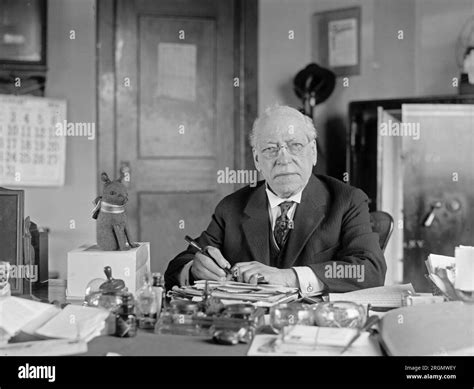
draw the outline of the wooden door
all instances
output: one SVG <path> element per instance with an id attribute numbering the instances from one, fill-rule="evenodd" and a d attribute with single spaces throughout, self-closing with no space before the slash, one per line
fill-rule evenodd
<path id="1" fill-rule="evenodd" d="M 100 154 L 107 150 L 107 140 L 115 144 L 112 148 L 113 158 L 100 158 L 99 165 L 114 170 L 124 169 L 130 173 L 128 212 L 130 226 L 136 240 L 151 242 L 152 271 L 164 271 L 170 259 L 186 247 L 184 235 L 196 236 L 207 227 L 214 208 L 219 200 L 234 190 L 234 184 L 217 184 L 217 172 L 223 168 L 234 169 L 246 162 L 235 157 L 246 154 L 237 148 L 241 134 L 236 131 L 238 124 L 235 119 L 240 109 L 234 83 L 236 60 L 234 49 L 236 40 L 235 5 L 234 0 L 134 0 L 119 0 L 108 4 L 116 10 L 98 16 L 106 18 L 99 27 L 99 45 L 114 46 L 113 60 L 102 60 L 100 67 L 99 114 L 114 105 L 113 126 L 106 122 L 106 117 L 99 121 L 99 133 L 103 130 L 108 137 L 100 143 Z M 116 24 L 113 33 L 107 35 L 107 29 L 113 20 Z"/>

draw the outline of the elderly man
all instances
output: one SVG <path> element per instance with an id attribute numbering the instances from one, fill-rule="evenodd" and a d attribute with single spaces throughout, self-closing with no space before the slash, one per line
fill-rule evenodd
<path id="1" fill-rule="evenodd" d="M 165 274 L 166 288 L 193 283 L 196 279 L 224 280 L 226 275 L 223 269 L 230 268 L 233 274 L 239 281 L 254 283 L 260 278 L 269 283 L 297 287 L 303 295 L 324 291 L 329 292 L 342 292 L 384 285 L 386 266 L 377 235 L 371 229 L 366 195 L 360 190 L 330 177 L 312 174 L 312 168 L 317 163 L 316 131 L 311 120 L 293 108 L 278 106 L 266 110 L 264 114 L 255 121 L 250 137 L 255 166 L 264 178 L 256 187 L 247 186 L 224 198 L 217 206 L 208 227 L 197 240 L 201 247 L 206 247 L 214 260 L 198 252 L 190 246 L 171 261 Z"/>

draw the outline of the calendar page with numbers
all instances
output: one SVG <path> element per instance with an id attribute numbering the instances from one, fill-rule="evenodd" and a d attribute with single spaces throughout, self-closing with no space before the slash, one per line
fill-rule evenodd
<path id="1" fill-rule="evenodd" d="M 0 95 L 0 186 L 59 186 L 64 185 L 66 141 L 65 136 L 60 132 L 57 136 L 56 125 L 66 120 L 66 101 L 39 97 L 24 96 Z"/>

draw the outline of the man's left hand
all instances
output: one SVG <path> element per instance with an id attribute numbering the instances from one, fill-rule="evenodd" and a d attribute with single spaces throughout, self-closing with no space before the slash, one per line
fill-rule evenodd
<path id="1" fill-rule="evenodd" d="M 257 284 L 257 279 L 259 275 L 264 276 L 264 281 L 274 285 L 281 285 L 289 287 L 298 287 L 297 278 L 295 272 L 291 269 L 279 269 L 275 267 L 268 266 L 260 262 L 254 261 L 250 262 L 242 262 L 234 265 L 231 270 L 235 278 L 240 282 L 244 282 L 253 284 Z"/>

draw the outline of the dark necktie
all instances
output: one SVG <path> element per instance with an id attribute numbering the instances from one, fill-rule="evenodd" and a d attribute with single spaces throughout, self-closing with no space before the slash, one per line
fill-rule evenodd
<path id="1" fill-rule="evenodd" d="M 280 204 L 279 205 L 281 212 L 280 216 L 276 220 L 274 231 L 274 237 L 277 244 L 280 249 L 284 247 L 286 240 L 288 236 L 289 230 L 293 228 L 293 222 L 288 218 L 287 214 L 294 202 L 292 201 L 287 201 Z"/>

